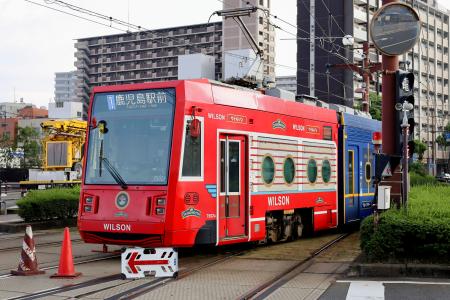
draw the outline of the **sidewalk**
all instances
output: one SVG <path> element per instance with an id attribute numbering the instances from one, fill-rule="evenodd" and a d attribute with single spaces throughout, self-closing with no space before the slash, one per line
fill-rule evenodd
<path id="1" fill-rule="evenodd" d="M 4 214 L 0 215 L 0 223 L 4 223 L 19 222 L 23 221 L 23 219 L 17 214 L 13 214 L 3 215 Z"/>

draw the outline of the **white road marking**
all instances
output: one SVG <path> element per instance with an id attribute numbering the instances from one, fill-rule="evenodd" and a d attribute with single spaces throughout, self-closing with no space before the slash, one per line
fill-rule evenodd
<path id="1" fill-rule="evenodd" d="M 428 285 L 450 285 L 450 282 L 434 282 L 416 281 L 378 281 L 382 283 L 393 284 L 410 284 L 421 285 L 419 284 Z M 342 283 L 346 283 L 363 282 L 361 281 L 343 280 L 338 280 L 335 282 Z"/>
<path id="2" fill-rule="evenodd" d="M 360 300 L 367 299 L 380 300 L 384 300 L 384 286 L 382 282 L 372 281 L 351 281 L 350 285 L 347 293 L 346 300 Z"/>

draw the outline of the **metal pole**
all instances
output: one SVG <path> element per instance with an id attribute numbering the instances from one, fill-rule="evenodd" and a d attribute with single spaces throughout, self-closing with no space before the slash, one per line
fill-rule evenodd
<path id="1" fill-rule="evenodd" d="M 404 122 L 403 122 L 402 126 L 403 134 L 403 164 L 402 168 L 403 170 L 402 187 L 403 205 L 405 210 L 407 210 L 408 194 L 408 144 L 409 124 Z M 406 115 L 407 111 L 403 113 Z"/>
<path id="2" fill-rule="evenodd" d="M 365 85 L 365 91 L 362 106 L 362 111 L 369 113 L 369 101 L 370 83 L 369 66 L 369 41 L 363 43 L 363 54 L 364 52 L 363 69 L 364 69 L 363 78 Z"/>
<path id="3" fill-rule="evenodd" d="M 395 111 L 394 107 L 395 103 L 394 99 L 395 97 L 395 72 L 398 68 L 398 56 L 392 56 L 382 55 L 382 64 L 384 72 L 382 78 L 382 129 L 383 137 L 382 149 L 384 153 L 392 155 L 395 154 Z M 383 0 L 383 5 L 399 1 L 396 0 Z"/>

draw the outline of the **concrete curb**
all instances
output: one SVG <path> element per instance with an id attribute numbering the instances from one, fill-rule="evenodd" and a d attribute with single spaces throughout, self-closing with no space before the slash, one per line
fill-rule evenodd
<path id="1" fill-rule="evenodd" d="M 403 264 L 363 263 L 357 263 L 350 266 L 350 270 L 347 276 L 354 277 L 421 277 L 444 278 L 450 278 L 450 265 L 419 264 L 407 263 Z"/>
<path id="2" fill-rule="evenodd" d="M 67 220 L 58 220 L 38 222 L 28 222 L 30 223 L 21 222 L 0 223 L 0 232 L 11 233 L 15 233 L 24 232 L 27 225 L 31 225 L 34 230 L 40 230 L 58 228 L 62 228 L 67 226 L 72 227 L 77 225 L 77 219 L 69 219 Z"/>

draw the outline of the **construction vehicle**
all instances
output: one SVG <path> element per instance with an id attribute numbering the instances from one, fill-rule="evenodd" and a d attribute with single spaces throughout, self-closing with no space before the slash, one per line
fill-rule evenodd
<path id="1" fill-rule="evenodd" d="M 41 123 L 41 127 L 43 132 L 43 137 L 41 141 L 42 147 L 42 169 L 29 169 L 29 179 L 26 181 L 21 181 L 20 185 L 28 189 L 33 188 L 44 188 L 49 186 L 62 185 L 72 185 L 81 183 L 82 161 L 83 149 L 86 138 L 87 121 L 78 120 L 48 120 Z"/>

